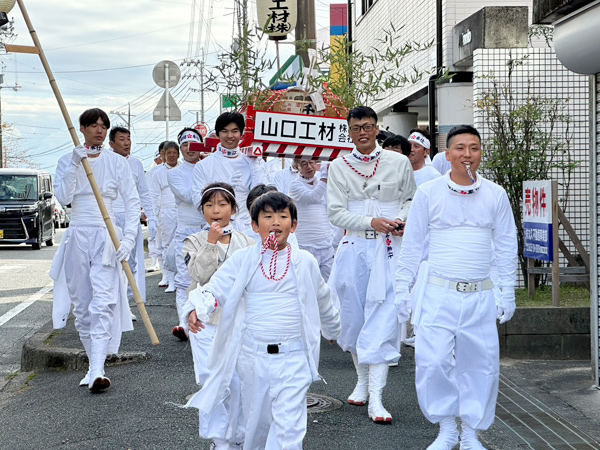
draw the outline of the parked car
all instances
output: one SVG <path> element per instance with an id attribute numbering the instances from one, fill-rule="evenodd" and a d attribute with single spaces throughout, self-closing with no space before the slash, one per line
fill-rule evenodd
<path id="1" fill-rule="evenodd" d="M 33 249 L 40 249 L 44 241 L 48 247 L 53 245 L 54 235 L 54 207 L 51 176 L 47 171 L 28 169 L 0 169 L 0 244 L 11 245 L 23 243 L 31 244 Z"/>
<path id="2" fill-rule="evenodd" d="M 54 204 L 54 218 L 55 228 L 62 228 L 66 227 L 67 216 L 65 211 L 61 204 L 55 199 L 54 198 L 55 203 Z"/>

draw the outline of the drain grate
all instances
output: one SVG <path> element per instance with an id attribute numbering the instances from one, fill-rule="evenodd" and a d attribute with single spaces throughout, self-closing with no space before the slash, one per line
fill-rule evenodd
<path id="1" fill-rule="evenodd" d="M 307 408 L 309 413 L 318 413 L 336 410 L 343 406 L 342 402 L 334 398 L 312 393 L 308 393 L 306 397 L 307 401 Z"/>
<path id="2" fill-rule="evenodd" d="M 600 444 L 591 437 L 553 412 L 543 403 L 532 397 L 505 377 L 501 375 L 496 417 L 508 430 L 521 446 L 526 449 L 539 450 L 560 450 L 565 449 L 588 450 L 600 450 Z"/>

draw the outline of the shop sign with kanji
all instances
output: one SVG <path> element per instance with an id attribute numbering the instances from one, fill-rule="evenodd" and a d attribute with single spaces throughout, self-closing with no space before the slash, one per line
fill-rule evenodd
<path id="1" fill-rule="evenodd" d="M 524 244 L 524 257 L 531 258 L 549 262 L 553 261 L 553 244 L 552 239 L 553 233 L 552 224 L 553 220 L 552 213 L 552 180 L 547 180 L 543 181 L 525 181 L 523 184 L 523 222 Z"/>
<path id="2" fill-rule="evenodd" d="M 254 134 L 255 140 L 264 142 L 299 145 L 304 146 L 349 149 L 354 147 L 349 135 L 348 125 L 346 119 L 327 117 L 256 111 Z"/>

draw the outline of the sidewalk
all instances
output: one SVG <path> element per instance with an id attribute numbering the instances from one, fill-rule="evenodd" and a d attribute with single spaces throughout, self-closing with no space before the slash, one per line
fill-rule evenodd
<path id="1" fill-rule="evenodd" d="M 170 335 L 176 316 L 174 294 L 166 294 L 157 288 L 158 275 L 150 274 L 147 278 L 149 297 L 147 309 L 162 344 L 153 348 L 140 319 L 134 331 L 123 335 L 121 358 L 110 361 L 106 373 L 114 383 L 106 393 L 94 395 L 76 386 L 84 373 L 83 351 L 71 319 L 64 330 L 52 331 L 49 323 L 24 346 L 23 359 L 28 368 L 38 374 L 31 381 L 28 372 L 17 377 L 0 390 L 0 417 L 3 424 L 3 444 L 12 449 L 68 447 L 77 448 L 187 448 L 208 449 L 208 442 L 197 438 L 197 411 L 178 408 L 195 389 L 190 347 Z M 590 361 L 522 361 L 506 359 L 501 361 L 501 383 L 495 424 L 480 435 L 484 444 L 489 450 L 544 449 L 600 449 L 600 391 L 592 387 Z M 435 438 L 438 429 L 427 422 L 419 410 L 414 385 L 414 350 L 405 346 L 399 367 L 390 368 L 388 385 L 384 391 L 384 401 L 394 418 L 392 426 L 375 425 L 368 419 L 366 408 L 349 405 L 344 401 L 356 382 L 350 356 L 323 341 L 320 372 L 328 383 L 313 383 L 310 392 L 317 395 L 310 399 L 308 432 L 304 449 L 425 449 Z M 32 445 L 34 436 L 44 435 L 44 446 Z"/>

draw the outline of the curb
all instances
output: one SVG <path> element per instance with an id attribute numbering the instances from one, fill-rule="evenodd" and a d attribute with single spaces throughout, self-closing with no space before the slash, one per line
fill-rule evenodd
<path id="1" fill-rule="evenodd" d="M 38 372 L 76 370 L 87 369 L 88 365 L 88 359 L 84 349 L 78 349 L 58 347 L 53 347 L 48 344 L 52 342 L 52 334 L 57 331 L 52 329 L 52 321 L 50 321 L 24 343 L 21 358 L 21 372 L 27 372 L 34 371 Z M 150 359 L 148 353 L 144 352 L 123 352 L 118 354 L 108 355 L 106 361 L 106 365 L 116 365 L 134 362 L 141 362 Z"/>

